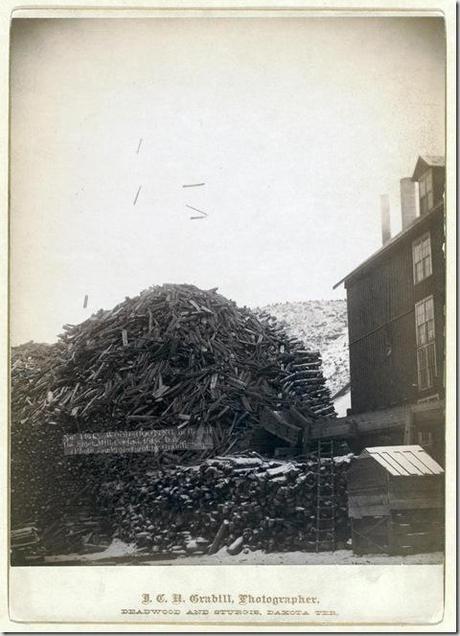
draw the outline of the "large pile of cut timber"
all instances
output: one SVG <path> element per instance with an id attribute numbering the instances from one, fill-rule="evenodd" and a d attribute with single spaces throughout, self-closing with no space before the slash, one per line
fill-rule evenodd
<path id="1" fill-rule="evenodd" d="M 54 554 L 103 552 L 113 540 L 128 544 L 130 554 L 156 558 L 172 558 L 190 555 L 212 554 L 224 548 L 231 556 L 243 550 L 282 551 L 318 551 L 343 549 L 350 540 L 350 526 L 347 511 L 347 489 L 346 474 L 353 455 L 331 458 L 308 457 L 301 460 L 276 460 L 262 457 L 253 451 L 243 454 L 210 458 L 196 465 L 170 467 L 135 473 L 126 466 L 123 472 L 99 479 L 89 475 L 95 512 L 91 513 L 83 501 L 70 503 L 54 520 L 46 525 L 38 524 L 39 529 L 25 528 L 12 533 L 14 563 L 19 564 L 42 558 L 47 553 Z M 33 542 L 29 538 L 33 530 Z"/>
<path id="2" fill-rule="evenodd" d="M 212 553 L 226 545 L 231 555 L 245 548 L 272 551 L 331 549 L 344 546 L 350 535 L 347 505 L 346 473 L 351 457 L 296 461 L 270 460 L 252 454 L 247 456 L 232 456 L 209 459 L 196 466 L 182 466 L 130 476 L 120 475 L 110 481 L 104 482 L 98 493 L 98 507 L 112 523 L 113 536 L 153 554 L 171 554 L 177 556 L 207 552 Z"/>
<path id="3" fill-rule="evenodd" d="M 332 414 L 333 410 L 321 371 L 319 353 L 306 351 L 301 342 L 288 336 L 269 316 L 258 317 L 247 308 L 239 308 L 214 290 L 203 291 L 189 285 L 166 285 L 146 290 L 134 299 L 127 299 L 110 311 L 101 311 L 80 325 L 64 327 L 65 333 L 61 336 L 58 357 L 62 359 L 54 371 L 55 381 L 51 388 L 50 405 L 63 416 L 78 420 L 79 431 L 96 431 L 116 428 L 190 425 L 197 421 L 212 424 L 214 428 L 238 427 L 242 420 L 256 412 L 260 402 L 280 405 L 283 401 L 300 402 L 318 414 Z M 285 384 L 296 373 L 295 385 Z"/>
<path id="4" fill-rule="evenodd" d="M 151 288 L 107 311 L 101 310 L 79 325 L 66 325 L 56 344 L 39 351 L 39 364 L 35 359 L 32 345 L 28 351 L 13 350 L 12 392 L 13 516 L 18 523 L 32 521 L 46 510 L 52 516 L 58 514 L 61 501 L 78 496 L 90 475 L 101 481 L 107 474 L 116 474 L 128 467 L 132 475 L 143 474 L 146 469 L 170 463 L 195 463 L 205 457 L 249 448 L 263 408 L 299 407 L 313 417 L 335 414 L 321 370 L 321 356 L 290 336 L 268 315 L 258 316 L 247 308 L 240 308 L 214 290 L 203 291 L 191 285 L 164 285 Z M 213 450 L 170 453 L 108 456 L 94 455 L 65 457 L 63 453 L 63 434 L 100 433 L 111 431 L 152 431 L 164 429 L 186 429 L 196 425 L 205 426 L 212 432 Z"/>

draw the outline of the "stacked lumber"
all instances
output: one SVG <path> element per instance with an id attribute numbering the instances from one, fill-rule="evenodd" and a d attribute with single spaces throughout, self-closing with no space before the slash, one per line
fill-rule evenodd
<path id="1" fill-rule="evenodd" d="M 43 343 L 29 342 L 12 349 L 11 372 L 11 407 L 13 419 L 13 432 L 17 432 L 18 426 L 30 424 L 36 419 L 46 406 L 47 395 L 50 384 L 52 382 L 51 371 L 55 356 L 56 346 Z"/>
<path id="2" fill-rule="evenodd" d="M 335 415 L 322 372 L 319 352 L 308 351 L 303 343 L 291 337 L 268 315 L 257 315 L 247 308 L 240 308 L 214 290 L 203 291 L 193 286 L 168 284 L 147 289 L 135 298 L 127 298 L 111 310 L 101 310 L 79 325 L 64 325 L 64 331 L 54 346 L 30 344 L 14 349 L 12 356 L 12 501 L 13 515 L 18 525 L 57 513 L 62 502 L 78 495 L 90 475 L 97 482 L 114 466 L 121 471 L 128 467 L 134 474 L 152 466 L 196 463 L 211 455 L 240 451 L 251 447 L 263 408 L 280 409 L 294 405 L 313 415 Z M 165 452 L 154 458 L 149 454 L 112 456 L 63 457 L 63 434 L 74 433 L 185 428 L 203 424 L 211 430 L 214 449 L 202 451 Z"/>
<path id="3" fill-rule="evenodd" d="M 56 473 L 59 467 L 55 462 L 62 460 L 55 455 L 63 435 L 57 432 L 55 426 L 47 424 L 42 418 L 47 405 L 48 389 L 52 382 L 52 368 L 56 361 L 56 345 L 29 342 L 12 349 L 11 370 L 11 510 L 13 527 L 33 525 L 37 519 L 37 510 L 43 502 L 43 497 L 37 497 L 38 492 L 42 491 L 46 484 L 51 484 L 51 491 L 56 483 Z"/>
<path id="4" fill-rule="evenodd" d="M 11 542 L 11 565 L 23 565 L 37 559 L 44 553 L 44 548 L 41 543 L 40 536 L 37 528 L 30 526 L 18 528 L 12 530 L 10 538 Z"/>
<path id="5" fill-rule="evenodd" d="M 286 365 L 284 374 L 279 378 L 284 399 L 284 406 L 288 403 L 293 406 L 298 405 L 302 406 L 305 411 L 314 416 L 331 417 L 336 415 L 331 400 L 331 394 L 323 375 L 321 354 L 317 351 L 306 350 L 303 342 L 296 337 L 287 335 L 283 326 L 279 325 L 274 317 L 265 312 L 258 312 L 258 317 L 266 322 L 277 332 L 282 334 L 289 347 L 293 351 L 294 355 Z"/>
<path id="6" fill-rule="evenodd" d="M 11 542 L 13 549 L 27 548 L 31 546 L 34 546 L 39 543 L 39 535 L 35 527 L 31 526 L 32 527 L 25 527 L 13 529 L 11 533 Z"/>
<path id="7" fill-rule="evenodd" d="M 249 420 L 258 412 L 260 403 L 281 406 L 286 403 L 300 403 L 315 413 L 323 415 L 334 412 L 321 370 L 319 353 L 305 350 L 303 343 L 290 337 L 269 317 L 258 317 L 247 308 L 239 308 L 214 290 L 204 291 L 188 285 L 165 285 L 147 290 L 134 299 L 127 299 L 112 310 L 99 312 L 78 326 L 64 325 L 65 333 L 60 337 L 59 363 L 55 369 L 49 404 L 60 415 L 78 423 L 78 432 L 134 428 L 147 429 L 172 426 L 190 426 L 197 422 L 211 425 L 218 438 L 247 429 Z"/>
<path id="8" fill-rule="evenodd" d="M 213 553 L 225 546 L 230 554 L 236 554 L 244 549 L 270 551 L 317 550 L 318 479 L 320 471 L 327 470 L 326 463 L 334 461 L 334 496 L 322 503 L 320 516 L 326 520 L 334 517 L 336 547 L 343 547 L 350 536 L 347 503 L 346 472 L 351 458 L 293 461 L 275 461 L 252 454 L 245 456 L 232 456 L 209 459 L 196 466 L 182 466 L 134 475 L 118 475 L 103 483 L 97 495 L 98 508 L 112 523 L 113 537 L 135 545 L 148 554 L 183 556 L 187 554 Z"/>
<path id="9" fill-rule="evenodd" d="M 90 506 L 89 508 L 86 501 L 78 506 L 70 505 L 60 510 L 61 516 L 42 530 L 41 537 L 43 547 L 49 552 L 63 554 L 71 552 L 84 553 L 99 552 L 109 546 L 110 538 L 104 530 L 107 525 L 107 520 Z"/>

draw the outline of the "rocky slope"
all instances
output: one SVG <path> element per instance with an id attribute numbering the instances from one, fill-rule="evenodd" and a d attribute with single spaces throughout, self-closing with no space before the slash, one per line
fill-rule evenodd
<path id="1" fill-rule="evenodd" d="M 309 347 L 318 349 L 321 353 L 323 361 L 323 373 L 333 396 L 349 382 L 348 332 L 346 304 L 346 300 L 311 300 L 300 302 L 287 302 L 270 304 L 260 308 L 263 311 L 267 311 L 284 324 L 287 331 L 307 343 Z"/>

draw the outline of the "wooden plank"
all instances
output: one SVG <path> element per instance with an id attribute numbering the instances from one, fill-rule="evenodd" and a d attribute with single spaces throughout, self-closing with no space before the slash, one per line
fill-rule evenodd
<path id="1" fill-rule="evenodd" d="M 387 409 L 383 412 L 378 411 L 353 417 L 357 424 L 357 429 L 359 433 L 379 431 L 395 429 L 405 429 L 406 423 L 410 417 L 410 411 L 406 408 L 399 408 L 395 409 Z"/>
<path id="2" fill-rule="evenodd" d="M 388 480 L 386 471 L 375 460 L 368 456 L 362 456 L 353 463 L 347 473 L 347 481 L 349 493 L 364 493 L 371 489 L 379 489 L 383 492 L 387 492 L 388 488 Z"/>
<path id="3" fill-rule="evenodd" d="M 349 496 L 348 503 L 349 516 L 355 518 L 370 517 L 380 515 L 388 515 L 391 510 L 389 506 L 387 497 L 381 493 L 379 494 L 369 495 Z"/>
<path id="4" fill-rule="evenodd" d="M 423 414 L 435 414 L 436 416 L 443 415 L 445 406 L 444 400 L 438 400 L 436 401 L 416 404 L 411 407 L 413 413 L 417 416 Z"/>
<path id="5" fill-rule="evenodd" d="M 328 437 L 335 437 L 350 438 L 363 433 L 374 432 L 396 429 L 405 430 L 408 421 L 410 422 L 411 413 L 409 407 L 396 407 L 391 409 L 387 409 L 354 415 L 341 418 L 329 419 L 325 418 L 320 422 L 312 425 L 311 434 L 312 439 Z"/>
<path id="6" fill-rule="evenodd" d="M 309 430 L 313 422 L 313 418 L 300 412 L 297 408 L 291 407 L 289 411 L 290 416 L 293 423 L 299 426 L 305 430 Z"/>
<path id="7" fill-rule="evenodd" d="M 392 513 L 392 518 L 394 523 L 401 523 L 406 524 L 423 522 L 428 523 L 443 522 L 442 509 L 436 508 L 431 509 L 418 509 L 394 511 Z"/>
<path id="8" fill-rule="evenodd" d="M 310 438 L 312 440 L 322 439 L 326 438 L 331 439 L 335 438 L 342 439 L 349 439 L 355 436 L 355 430 L 349 421 L 344 421 L 342 418 L 335 420 L 331 418 L 327 423 L 322 422 L 320 423 L 313 423 L 311 427 Z"/>
<path id="9" fill-rule="evenodd" d="M 368 433 L 370 432 L 374 433 L 398 429 L 404 429 L 404 422 L 395 422 L 391 420 L 385 421 L 379 421 L 357 422 L 352 418 L 337 418 L 336 420 L 330 419 L 327 424 L 313 424 L 311 430 L 311 439 L 322 439 L 326 438 L 345 439 L 351 439 L 355 438 L 360 434 Z"/>
<path id="10" fill-rule="evenodd" d="M 443 506 L 442 501 L 437 501 L 430 498 L 426 498 L 420 497 L 421 498 L 405 499 L 398 500 L 394 499 L 389 502 L 390 510 L 409 510 L 423 508 L 442 508 Z"/>
<path id="11" fill-rule="evenodd" d="M 299 444 L 301 429 L 287 421 L 281 412 L 264 409 L 261 422 L 264 429 L 276 436 L 286 441 L 293 446 Z"/>
<path id="12" fill-rule="evenodd" d="M 421 534 L 416 534 L 415 533 L 402 536 L 395 536 L 393 533 L 391 547 L 393 552 L 398 552 L 401 550 L 408 550 L 418 552 L 432 551 L 439 547 L 440 542 L 440 538 L 427 533 Z"/>
<path id="13" fill-rule="evenodd" d="M 389 515 L 390 511 L 388 505 L 384 505 L 380 504 L 362 506 L 351 504 L 349 503 L 348 507 L 349 513 L 349 517 L 353 519 L 360 519 L 371 516 L 384 516 Z"/>
<path id="14" fill-rule="evenodd" d="M 424 524 L 423 526 L 419 524 L 392 524 L 394 537 L 403 537 L 428 535 L 433 536 L 442 533 L 442 524 L 433 525 L 435 524 Z"/>
<path id="15" fill-rule="evenodd" d="M 403 442 L 407 445 L 411 443 L 412 439 L 412 433 L 414 417 L 412 410 L 405 422 Z"/>
<path id="16" fill-rule="evenodd" d="M 375 494 L 352 496 L 348 497 L 349 502 L 360 506 L 379 504 L 389 504 L 388 497 L 383 493 L 377 493 Z"/>
<path id="17" fill-rule="evenodd" d="M 375 517 L 363 519 L 352 519 L 351 522 L 353 551 L 358 554 L 369 553 L 383 553 L 388 552 L 389 547 L 388 542 L 389 535 L 388 531 L 389 523 L 387 517 L 384 516 L 379 518 Z"/>
<path id="18" fill-rule="evenodd" d="M 391 500 L 402 500 L 406 498 L 409 500 L 418 499 L 431 499 L 435 502 L 442 501 L 443 497 L 442 479 L 433 480 L 428 476 L 426 477 L 408 477 L 396 479 L 394 478 L 390 479 L 389 496 Z"/>

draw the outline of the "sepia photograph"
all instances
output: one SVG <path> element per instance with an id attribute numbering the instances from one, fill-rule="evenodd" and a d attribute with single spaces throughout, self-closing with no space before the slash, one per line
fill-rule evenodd
<path id="1" fill-rule="evenodd" d="M 225 566 L 237 566 L 241 578 L 255 566 L 405 566 L 423 566 L 428 586 L 433 572 L 433 596 L 442 595 L 445 537 L 446 408 L 446 27 L 443 15 L 318 15 L 314 16 L 72 17 L 13 17 L 10 34 L 10 288 L 9 561 L 12 571 L 123 566 L 153 568 L 169 565 L 179 578 L 185 566 Z M 187 599 L 196 607 L 231 607 L 231 594 Z M 147 589 L 138 595 L 139 607 L 154 608 L 156 596 Z M 308 613 L 317 602 L 314 595 L 294 601 Z"/>

